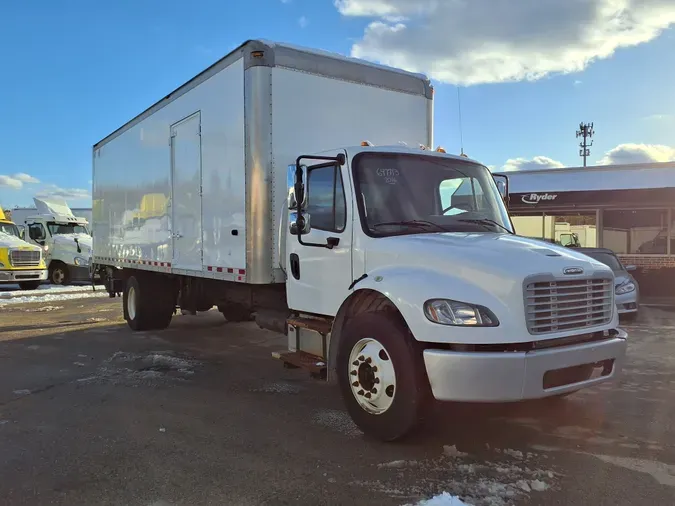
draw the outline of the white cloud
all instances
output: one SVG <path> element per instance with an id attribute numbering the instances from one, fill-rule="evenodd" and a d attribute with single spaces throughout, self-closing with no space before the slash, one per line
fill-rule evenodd
<path id="1" fill-rule="evenodd" d="M 360 40 L 352 46 L 351 55 L 418 72 L 423 72 L 438 81 L 464 85 L 538 79 L 554 73 L 569 73 L 582 71 L 595 60 L 611 57 L 616 50 L 649 42 L 675 23 L 675 2 L 671 0 L 498 0 L 333 0 L 336 7 L 343 16 L 368 17 L 373 19 Z"/>
<path id="2" fill-rule="evenodd" d="M 643 119 L 647 121 L 668 121 L 672 120 L 675 116 L 674 116 L 670 114 L 660 114 L 656 113 L 658 114 L 652 114 L 645 117 Z"/>
<path id="3" fill-rule="evenodd" d="M 508 159 L 501 169 L 501 171 L 519 171 L 554 168 L 561 168 L 565 166 L 563 163 L 544 156 L 536 156 L 532 159 L 520 158 Z"/>
<path id="4" fill-rule="evenodd" d="M 36 184 L 40 182 L 38 179 L 28 174 L 24 173 L 17 173 L 12 176 L 12 177 L 24 183 Z"/>
<path id="5" fill-rule="evenodd" d="M 304 28 L 309 24 L 309 20 L 304 16 L 302 16 L 298 19 L 298 23 L 301 28 Z"/>
<path id="6" fill-rule="evenodd" d="M 23 182 L 20 180 L 11 176 L 4 175 L 0 175 L 0 188 L 21 189 L 23 186 Z"/>
<path id="7" fill-rule="evenodd" d="M 91 196 L 90 191 L 86 189 L 76 188 L 61 188 L 55 185 L 48 185 L 37 193 L 36 197 L 59 197 L 65 200 L 90 200 Z"/>
<path id="8" fill-rule="evenodd" d="M 8 175 L 0 175 L 0 188 L 7 188 L 17 190 L 19 190 L 23 188 L 24 183 L 31 183 L 35 184 L 40 182 L 38 179 L 25 173 L 17 173 L 10 176 Z"/>
<path id="9" fill-rule="evenodd" d="M 575 80 L 574 82 L 574 86 L 580 86 L 583 82 L 580 80 Z"/>
<path id="10" fill-rule="evenodd" d="M 667 146 L 663 145 L 626 143 L 619 145 L 606 153 L 604 157 L 596 163 L 600 165 L 617 164 L 632 164 L 639 163 L 660 162 L 675 161 L 675 147 Z"/>

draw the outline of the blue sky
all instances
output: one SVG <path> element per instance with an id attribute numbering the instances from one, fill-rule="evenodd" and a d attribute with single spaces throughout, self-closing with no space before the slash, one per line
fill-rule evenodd
<path id="1" fill-rule="evenodd" d="M 588 0 L 582 4 L 595 4 L 596 10 L 578 11 L 579 0 L 526 0 L 506 13 L 500 12 L 503 0 L 473 0 L 460 11 L 453 10 L 465 0 L 439 7 L 429 0 L 261 0 L 251 3 L 235 0 L 118 0 L 111 2 L 90 0 L 5 2 L 0 8 L 0 112 L 0 206 L 30 205 L 36 192 L 67 196 L 74 207 L 90 204 L 91 145 L 249 38 L 266 38 L 365 57 L 429 73 L 436 87 L 436 143 L 458 153 L 460 142 L 457 113 L 457 83 L 461 85 L 464 149 L 471 156 L 490 166 L 520 169 L 536 166 L 580 165 L 575 131 L 580 121 L 594 121 L 596 134 L 590 162 L 675 159 L 675 104 L 673 55 L 675 51 L 675 7 L 668 0 L 626 0 L 629 12 L 605 13 L 610 0 Z M 615 18 L 631 20 L 628 29 L 614 30 Z"/>

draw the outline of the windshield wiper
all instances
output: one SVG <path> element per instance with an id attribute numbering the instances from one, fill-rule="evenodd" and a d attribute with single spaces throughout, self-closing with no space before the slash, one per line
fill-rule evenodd
<path id="1" fill-rule="evenodd" d="M 377 228 L 383 226 L 388 226 L 397 225 L 415 227 L 423 229 L 427 229 L 430 227 L 434 227 L 438 230 L 442 232 L 448 232 L 445 228 L 438 224 L 425 220 L 403 220 L 401 221 L 383 222 L 372 225 L 372 228 Z"/>
<path id="2" fill-rule="evenodd" d="M 466 218 L 462 219 L 455 220 L 461 222 L 480 224 L 487 227 L 491 226 L 495 226 L 505 231 L 510 234 L 514 235 L 514 232 L 513 232 L 496 221 L 489 218 L 471 219 Z"/>

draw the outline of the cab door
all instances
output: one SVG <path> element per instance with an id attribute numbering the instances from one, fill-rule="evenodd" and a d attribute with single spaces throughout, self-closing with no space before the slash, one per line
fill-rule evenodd
<path id="1" fill-rule="evenodd" d="M 310 164 L 306 170 L 306 181 L 305 190 L 307 198 L 303 213 L 309 225 L 309 231 L 301 235 L 302 244 L 291 231 L 294 221 L 295 210 L 289 209 L 289 225 L 286 230 L 287 299 L 290 309 L 314 314 L 334 316 L 349 293 L 349 287 L 352 281 L 352 231 L 353 221 L 352 190 L 347 161 L 341 167 L 338 164 L 313 168 Z M 322 156 L 337 156 L 345 151 L 322 153 Z"/>

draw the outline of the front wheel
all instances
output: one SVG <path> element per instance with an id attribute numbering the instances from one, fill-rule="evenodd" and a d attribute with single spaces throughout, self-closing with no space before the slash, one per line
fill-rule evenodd
<path id="1" fill-rule="evenodd" d="M 60 263 L 54 263 L 50 266 L 49 271 L 49 279 L 51 284 L 58 285 L 65 285 L 69 284 L 70 279 L 70 275 L 68 267 L 64 264 L 59 262 Z"/>
<path id="2" fill-rule="evenodd" d="M 363 313 L 351 319 L 343 331 L 336 362 L 339 384 L 348 412 L 356 424 L 367 436 L 384 441 L 392 441 L 402 438 L 412 432 L 420 423 L 430 399 L 430 390 L 424 367 L 421 353 L 408 329 L 396 313 L 388 312 Z"/>

